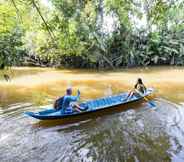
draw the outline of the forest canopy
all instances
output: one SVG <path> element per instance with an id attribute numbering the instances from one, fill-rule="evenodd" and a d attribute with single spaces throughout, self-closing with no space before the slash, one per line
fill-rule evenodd
<path id="1" fill-rule="evenodd" d="M 184 65 L 184 0 L 93 0 L 0 0 L 0 69 L 9 66 L 20 66 L 24 65 L 39 66 L 44 66 L 86 68 L 113 68 L 139 66 L 158 65 Z"/>

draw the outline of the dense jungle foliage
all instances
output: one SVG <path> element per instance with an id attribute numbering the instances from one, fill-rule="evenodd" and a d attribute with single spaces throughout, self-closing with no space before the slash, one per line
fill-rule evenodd
<path id="1" fill-rule="evenodd" d="M 60 66 L 83 68 L 112 68 L 137 66 L 158 65 L 166 64 L 169 65 L 184 65 L 184 0 L 0 0 L 0 68 L 17 65 L 49 66 L 62 67 Z"/>

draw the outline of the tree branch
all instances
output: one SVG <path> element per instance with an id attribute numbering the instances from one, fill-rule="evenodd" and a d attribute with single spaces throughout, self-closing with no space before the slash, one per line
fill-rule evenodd
<path id="1" fill-rule="evenodd" d="M 56 45 L 57 45 L 57 43 L 55 39 L 55 37 L 52 31 L 46 21 L 42 15 L 41 11 L 40 10 L 35 1 L 36 0 L 32 0 L 32 3 L 33 5 L 36 9 L 44 24 L 49 34 Z"/>
<path id="2" fill-rule="evenodd" d="M 19 11 L 18 6 L 17 8 L 16 4 L 14 0 L 9 0 L 11 1 L 13 5 L 16 10 L 16 13 L 18 17 L 21 24 L 23 24 L 22 18 Z"/>

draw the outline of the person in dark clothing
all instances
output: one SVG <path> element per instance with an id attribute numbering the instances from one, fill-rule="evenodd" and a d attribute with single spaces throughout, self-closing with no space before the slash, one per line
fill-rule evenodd
<path id="1" fill-rule="evenodd" d="M 134 89 L 139 91 L 140 92 L 144 94 L 146 91 L 146 87 L 143 83 L 141 78 L 138 78 L 137 82 L 134 87 Z"/>
<path id="2" fill-rule="evenodd" d="M 146 87 L 143 83 L 142 79 L 140 78 L 139 77 L 135 85 L 133 90 L 129 92 L 129 93 L 127 97 L 124 99 L 126 100 L 130 99 L 133 95 L 138 96 L 138 97 L 143 95 L 146 91 Z"/>

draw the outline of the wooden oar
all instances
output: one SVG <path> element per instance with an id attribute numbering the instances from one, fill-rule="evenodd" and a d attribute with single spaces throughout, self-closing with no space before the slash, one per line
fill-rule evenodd
<path id="1" fill-rule="evenodd" d="M 147 102 L 153 107 L 156 107 L 156 105 L 152 102 L 145 96 L 140 92 L 139 91 L 135 89 L 136 92 Z"/>

